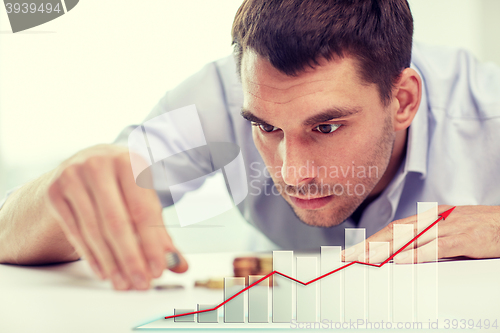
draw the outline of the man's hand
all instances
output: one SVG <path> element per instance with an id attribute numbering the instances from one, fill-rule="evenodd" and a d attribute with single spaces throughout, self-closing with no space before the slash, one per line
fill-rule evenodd
<path id="1" fill-rule="evenodd" d="M 448 217 L 438 222 L 438 238 L 433 237 L 431 232 L 425 233 L 394 258 L 397 263 L 427 262 L 436 260 L 434 248 L 438 247 L 438 259 L 451 257 L 462 256 L 473 258 L 491 258 L 500 257 L 500 206 L 457 206 Z M 393 232 L 395 224 L 413 225 L 413 236 L 405 238 L 410 239 L 417 235 L 417 215 L 402 219 L 394 221 L 362 243 L 356 245 L 342 252 L 343 261 L 356 261 L 365 258 L 364 262 L 379 263 L 387 259 L 383 252 L 372 249 L 375 253 L 373 258 L 369 258 L 370 242 L 389 242 L 390 256 L 407 242 L 402 242 L 393 245 Z M 454 207 L 441 204 L 438 208 L 438 215 Z M 363 248 L 367 250 L 363 257 Z"/>
<path id="2" fill-rule="evenodd" d="M 102 279 L 110 278 L 115 289 L 123 290 L 130 289 L 148 289 L 151 278 L 158 278 L 166 267 L 165 256 L 166 252 L 177 252 L 163 225 L 160 202 L 154 190 L 141 188 L 135 183 L 131 167 L 129 152 L 126 148 L 108 145 L 103 145 L 90 148 L 75 155 L 66 161 L 59 167 L 52 180 L 46 196 L 47 205 L 59 223 L 66 237 L 81 256 L 85 257 L 95 273 Z M 187 262 L 180 256 L 180 263 L 173 271 L 180 272 L 187 270 Z"/>

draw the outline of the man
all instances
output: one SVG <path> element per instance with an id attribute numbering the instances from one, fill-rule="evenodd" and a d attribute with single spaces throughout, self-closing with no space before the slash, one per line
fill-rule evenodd
<path id="1" fill-rule="evenodd" d="M 418 46 L 412 51 L 412 17 L 406 0 L 313 1 L 291 0 L 247 0 L 240 7 L 233 25 L 235 60 L 228 58 L 213 63 L 164 96 L 148 118 L 191 104 L 196 104 L 207 141 L 234 142 L 240 147 L 247 167 L 250 188 L 248 197 L 238 207 L 246 218 L 277 244 L 285 248 L 317 248 L 322 245 L 342 244 L 344 227 L 365 227 L 370 241 L 391 241 L 393 223 L 414 223 L 415 202 L 432 201 L 457 207 L 449 218 L 440 222 L 439 237 L 421 242 L 417 251 L 417 261 L 430 260 L 427 249 L 439 244 L 439 257 L 466 256 L 481 258 L 500 256 L 500 190 L 498 184 L 500 101 L 500 69 L 478 65 L 466 53 Z M 79 152 L 54 170 L 12 193 L 0 211 L 0 262 L 27 264 L 68 261 L 84 256 L 98 276 L 111 279 L 116 289 L 148 289 L 150 278 L 160 276 L 165 267 L 164 254 L 176 250 L 166 231 L 148 227 L 161 223 L 161 206 L 172 204 L 170 192 L 144 189 L 136 185 L 126 144 L 131 127 L 122 132 L 115 145 L 102 145 Z M 202 154 L 192 153 L 193 163 L 182 167 L 211 172 L 210 161 Z M 166 146 L 173 143 L 182 145 L 187 138 L 169 133 L 159 133 L 156 139 Z M 174 270 L 181 273 L 188 268 L 181 255 L 181 262 Z M 440 212 L 452 207 L 440 206 Z"/>

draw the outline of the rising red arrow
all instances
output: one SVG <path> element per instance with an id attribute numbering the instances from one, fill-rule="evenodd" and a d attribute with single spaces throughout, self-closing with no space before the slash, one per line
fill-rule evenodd
<path id="1" fill-rule="evenodd" d="M 206 312 L 212 311 L 217 309 L 239 295 L 273 275 L 277 274 L 303 285 L 308 285 L 332 274 L 348 267 L 354 264 L 369 265 L 367 266 L 381 267 L 394 258 L 398 254 L 402 251 L 422 235 L 430 229 L 440 221 L 445 220 L 456 207 L 456 206 L 438 215 L 438 219 L 431 224 L 419 233 L 412 239 L 399 249 L 383 262 L 379 264 L 367 263 L 366 262 L 354 261 L 316 278 L 307 282 L 303 282 L 294 278 L 284 274 L 278 271 L 274 271 L 268 274 L 263 277 L 240 291 L 215 307 L 214 308 L 196 311 L 164 317 L 167 319 L 189 315 Z"/>

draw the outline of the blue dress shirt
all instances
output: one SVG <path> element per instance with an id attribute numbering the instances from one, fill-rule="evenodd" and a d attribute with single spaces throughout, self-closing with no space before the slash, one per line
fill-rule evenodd
<path id="1" fill-rule="evenodd" d="M 408 131 L 406 156 L 397 173 L 380 196 L 366 207 L 358 223 L 349 218 L 340 225 L 329 228 L 311 227 L 301 222 L 281 196 L 263 194 L 272 192 L 272 179 L 263 174 L 257 174 L 249 166 L 253 163 L 264 164 L 252 140 L 251 124 L 240 116 L 243 95 L 232 55 L 208 64 L 204 68 L 164 95 L 145 120 L 150 119 L 169 111 L 195 103 L 207 141 L 232 142 L 240 146 L 248 175 L 255 183 L 248 189 L 250 193 L 238 207 L 245 219 L 256 227 L 281 248 L 301 250 L 312 249 L 317 250 L 320 245 L 344 245 L 344 228 L 365 228 L 367 237 L 375 233 L 392 221 L 416 214 L 416 202 L 423 201 L 454 205 L 499 205 L 500 199 L 500 68 L 494 64 L 480 63 L 469 53 L 463 50 L 425 45 L 414 43 L 411 66 L 422 76 L 423 84 L 421 105 Z M 193 154 L 191 163 L 185 167 L 199 173 L 209 173 L 213 171 L 206 156 Z M 182 143 L 185 138 L 161 132 L 155 139 L 160 144 Z M 128 136 L 137 125 L 125 128 L 114 143 L 126 145 Z M 164 207 L 173 204 L 170 192 L 158 190 L 158 195 Z M 253 193 L 259 187 L 261 195 Z"/>

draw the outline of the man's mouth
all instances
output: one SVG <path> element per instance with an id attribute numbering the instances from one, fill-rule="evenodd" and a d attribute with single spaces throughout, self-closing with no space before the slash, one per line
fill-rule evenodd
<path id="1" fill-rule="evenodd" d="M 293 205 L 297 207 L 302 209 L 313 210 L 321 208 L 327 204 L 333 199 L 333 195 L 322 197 L 314 198 L 310 197 L 310 198 L 306 197 L 300 198 L 289 195 L 291 201 Z"/>

